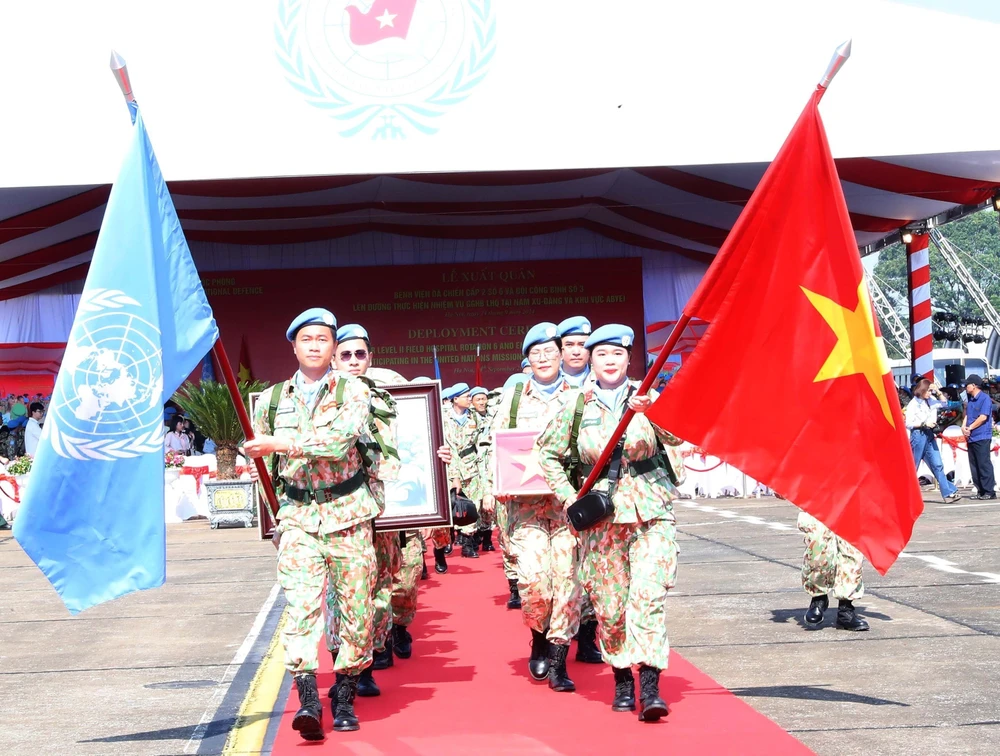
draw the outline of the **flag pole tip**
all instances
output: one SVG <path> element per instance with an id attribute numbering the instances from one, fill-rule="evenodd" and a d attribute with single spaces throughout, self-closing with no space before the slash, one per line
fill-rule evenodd
<path id="1" fill-rule="evenodd" d="M 826 89 L 839 71 L 850 57 L 852 49 L 852 39 L 848 39 L 836 49 L 825 73 L 818 86 L 821 88 Z"/>
<path id="2" fill-rule="evenodd" d="M 126 61 L 118 54 L 116 50 L 112 49 L 110 60 L 110 66 L 113 71 L 117 71 L 126 67 Z"/>

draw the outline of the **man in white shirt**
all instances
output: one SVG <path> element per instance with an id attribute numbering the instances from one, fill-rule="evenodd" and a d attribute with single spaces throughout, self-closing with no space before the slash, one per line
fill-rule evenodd
<path id="1" fill-rule="evenodd" d="M 40 421 L 44 413 L 44 405 L 38 402 L 33 402 L 29 408 L 29 418 L 25 427 L 24 436 L 26 454 L 31 457 L 35 456 L 42 431 Z"/>
<path id="2" fill-rule="evenodd" d="M 912 401 L 905 407 L 905 423 L 910 432 L 910 441 L 916 467 L 919 467 L 921 460 L 925 461 L 937 480 L 945 501 L 957 500 L 961 498 L 955 486 L 945 477 L 942 461 L 934 431 L 937 424 L 937 408 L 948 406 L 947 402 L 937 389 L 933 390 L 938 398 L 930 398 L 931 382 L 925 378 L 920 380 L 914 388 Z"/>

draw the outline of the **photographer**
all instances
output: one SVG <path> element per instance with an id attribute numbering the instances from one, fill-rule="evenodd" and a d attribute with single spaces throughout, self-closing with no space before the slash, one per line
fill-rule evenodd
<path id="1" fill-rule="evenodd" d="M 921 460 L 925 461 L 938 482 L 945 501 L 957 500 L 961 498 L 955 486 L 945 476 L 941 457 L 935 435 L 938 408 L 947 406 L 948 398 L 926 378 L 921 378 L 913 388 L 913 400 L 905 406 L 905 423 L 910 432 L 910 441 L 915 463 L 918 468 Z"/>

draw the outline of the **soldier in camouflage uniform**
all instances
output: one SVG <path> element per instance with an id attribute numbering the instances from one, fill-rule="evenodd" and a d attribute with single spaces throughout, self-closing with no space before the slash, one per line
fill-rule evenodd
<path id="1" fill-rule="evenodd" d="M 832 593 L 839 601 L 836 627 L 851 631 L 866 631 L 870 628 L 865 620 L 857 616 L 853 601 L 864 596 L 862 573 L 863 554 L 851 544 L 837 536 L 818 520 L 802 510 L 798 516 L 797 526 L 804 535 L 805 547 L 802 571 L 802 584 L 811 601 L 804 618 L 807 625 L 816 626 L 822 623 L 829 604 L 828 594 Z"/>
<path id="2" fill-rule="evenodd" d="M 590 354 L 586 346 L 586 341 L 592 333 L 591 322 L 584 316 L 572 316 L 561 321 L 557 326 L 557 334 L 561 343 L 562 372 L 565 378 L 572 388 L 581 389 L 594 383 L 595 377 L 590 368 Z M 597 635 L 598 625 L 595 611 L 587 591 L 581 591 L 580 629 L 576 639 L 577 647 L 576 660 L 584 663 L 603 664 L 603 658 L 597 645 Z M 589 540 L 583 537 L 580 541 L 580 580 L 583 581 L 583 573 Z"/>
<path id="3" fill-rule="evenodd" d="M 292 723 L 305 740 L 323 739 L 322 712 L 316 682 L 319 643 L 323 633 L 323 596 L 328 581 L 334 588 L 340 620 L 341 649 L 334 666 L 339 678 L 332 704 L 335 731 L 356 730 L 359 726 L 353 709 L 358 677 L 372 662 L 372 596 L 376 570 L 371 525 L 379 506 L 367 483 L 357 443 L 367 432 L 371 392 L 363 382 L 331 370 L 336 322 L 331 312 L 316 307 L 300 314 L 285 333 L 300 364 L 293 378 L 263 393 L 254 413 L 255 438 L 244 443 L 248 458 L 264 458 L 272 475 L 278 476 L 279 513 L 275 538 L 279 538 L 277 573 L 287 601 L 287 621 L 283 635 L 286 668 L 293 674 L 301 706 Z"/>
<path id="4" fill-rule="evenodd" d="M 675 495 L 661 450 L 663 444 L 676 445 L 682 443 L 664 429 L 656 426 L 644 415 L 656 394 L 635 395 L 636 384 L 626 379 L 634 332 L 626 326 L 610 324 L 596 329 L 587 341 L 597 381 L 579 395 L 568 399 L 537 440 L 539 459 L 548 484 L 567 508 L 578 495 L 562 464 L 569 458 L 573 419 L 580 400 L 583 412 L 576 446 L 585 472 L 596 462 L 627 406 L 637 413 L 628 425 L 621 447 L 621 478 L 612 496 L 613 514 L 580 535 L 589 540 L 584 571 L 584 587 L 590 594 L 599 622 L 600 645 L 605 659 L 613 666 L 615 681 L 614 711 L 630 711 L 636 708 L 633 665 L 639 665 L 640 687 L 639 721 L 655 721 L 669 713 L 659 693 L 659 672 L 667 667 L 669 651 L 666 623 L 666 595 L 676 581 L 677 552 L 672 501 Z M 598 490 L 608 490 L 606 476 L 595 485 Z"/>
<path id="5" fill-rule="evenodd" d="M 476 443 L 479 435 L 478 415 L 471 411 L 470 387 L 465 383 L 457 383 L 442 394 L 451 403 L 444 411 L 444 439 L 451 452 L 451 462 L 448 466 L 447 473 L 450 489 L 459 491 L 475 503 L 478 510 L 482 505 L 482 481 L 479 475 Z M 477 529 L 477 523 L 456 528 L 463 558 L 478 558 L 474 537 Z"/>
<path id="6" fill-rule="evenodd" d="M 399 470 L 399 458 L 393 455 L 396 448 L 393 403 L 390 396 L 373 388 L 377 385 L 405 383 L 405 379 L 394 371 L 369 368 L 371 360 L 370 340 L 364 328 L 354 323 L 339 327 L 336 334 L 337 344 L 334 356 L 334 368 L 343 373 L 371 382 L 374 420 L 379 437 L 391 453 L 384 452 L 372 433 L 366 434 L 365 441 L 369 448 L 368 485 L 379 505 L 378 514 L 382 515 L 385 505 L 385 482 L 397 479 Z M 379 696 L 380 692 L 372 676 L 372 670 L 385 669 L 392 665 L 393 654 L 390 635 L 392 576 L 399 571 L 402 560 L 398 534 L 390 532 L 376 532 L 373 539 L 377 570 L 373 596 L 372 636 L 374 657 L 372 666 L 362 672 L 358 684 L 358 695 L 362 697 Z M 327 646 L 335 661 L 339 652 L 339 617 L 333 585 L 327 590 Z"/>
<path id="7" fill-rule="evenodd" d="M 476 418 L 479 429 L 476 441 L 477 452 L 476 456 L 479 480 L 485 480 L 487 476 L 487 466 L 492 438 L 490 427 L 494 413 L 488 409 L 488 392 L 483 387 L 474 387 L 470 392 L 472 404 L 472 411 L 476 413 Z M 483 552 L 491 552 L 495 551 L 492 539 L 492 533 L 494 522 L 494 510 L 482 505 L 479 509 L 479 519 L 475 536 L 475 548 L 481 548 Z M 491 493 L 487 490 L 481 490 L 483 502 Z"/>
<path id="8" fill-rule="evenodd" d="M 555 496 L 500 496 L 506 505 L 507 526 L 524 621 L 533 636 L 528 666 L 529 675 L 537 680 L 548 678 L 550 687 L 557 692 L 572 692 L 576 687 L 566 672 L 566 657 L 571 640 L 579 628 L 578 546 L 576 537 L 570 529 L 562 505 Z M 529 329 L 524 339 L 522 350 L 529 360 L 534 374 L 530 379 L 504 394 L 494 419 L 493 431 L 509 428 L 541 430 L 558 411 L 570 389 L 560 372 L 560 350 L 555 323 L 542 322 Z M 495 490 L 491 463 L 487 480 L 487 491 Z"/>

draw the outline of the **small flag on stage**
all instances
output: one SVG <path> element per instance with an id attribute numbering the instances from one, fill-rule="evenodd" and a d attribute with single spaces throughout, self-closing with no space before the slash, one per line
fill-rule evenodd
<path id="1" fill-rule="evenodd" d="M 475 366 L 475 385 L 481 387 L 483 386 L 483 382 L 481 366 L 480 345 L 477 343 Z"/>
<path id="2" fill-rule="evenodd" d="M 435 378 L 439 381 L 441 380 L 441 372 L 440 367 L 437 356 L 436 345 L 432 347 L 433 351 L 434 374 Z"/>
<path id="3" fill-rule="evenodd" d="M 163 405 L 197 366 L 218 337 L 218 330 L 140 114 L 134 122 L 130 148 L 112 189 L 51 402 L 26 494 L 14 524 L 14 537 L 45 574 L 72 614 L 128 593 L 164 584 L 165 560 Z"/>

